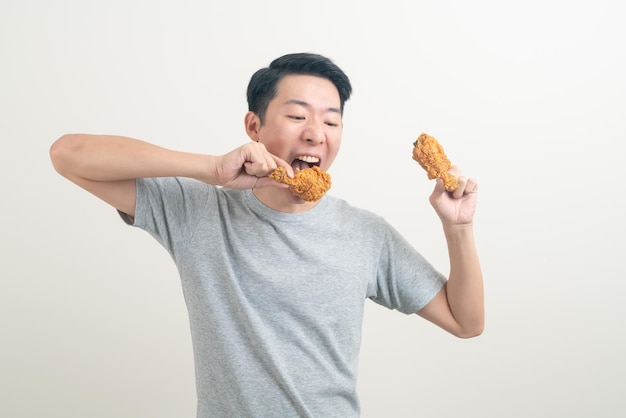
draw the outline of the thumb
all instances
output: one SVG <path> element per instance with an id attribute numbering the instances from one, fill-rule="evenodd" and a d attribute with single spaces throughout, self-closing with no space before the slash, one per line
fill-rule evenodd
<path id="1" fill-rule="evenodd" d="M 431 203 L 438 201 L 441 196 L 445 193 L 446 193 L 445 187 L 443 179 L 439 178 L 436 178 L 436 183 L 432 193 L 431 192 L 430 199 Z"/>
<path id="2" fill-rule="evenodd" d="M 436 178 L 435 189 L 434 187 L 433 194 L 442 194 L 446 192 L 445 187 L 444 180 L 441 178 Z"/>

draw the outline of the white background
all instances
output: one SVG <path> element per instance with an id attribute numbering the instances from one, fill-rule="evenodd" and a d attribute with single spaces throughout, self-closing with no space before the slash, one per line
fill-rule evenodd
<path id="1" fill-rule="evenodd" d="M 426 199 L 434 185 L 411 157 L 412 141 L 423 131 L 442 141 L 450 158 L 480 182 L 480 196 L 475 228 L 485 278 L 487 325 L 481 338 L 458 340 L 416 316 L 404 316 L 368 302 L 358 384 L 364 417 L 614 417 L 626 415 L 625 306 L 626 229 L 623 144 L 626 137 L 626 31 L 620 1 L 430 2 L 388 0 L 384 2 L 297 1 L 1 0 L 0 5 L 0 169 L 2 175 L 0 293 L 0 417 L 34 417 L 192 417 L 195 413 L 195 391 L 188 321 L 176 271 L 166 252 L 147 233 L 125 226 L 111 208 L 54 173 L 48 157 L 49 145 L 67 132 L 123 134 L 181 150 L 221 154 L 244 143 L 245 88 L 251 74 L 285 52 L 315 52 L 329 56 L 350 75 L 355 93 L 346 106 L 343 148 L 333 168 L 333 194 L 384 216 L 445 274 L 449 263 L 440 225 Z"/>

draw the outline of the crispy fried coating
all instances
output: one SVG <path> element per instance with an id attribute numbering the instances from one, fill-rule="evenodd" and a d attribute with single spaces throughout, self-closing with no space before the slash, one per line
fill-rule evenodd
<path id="1" fill-rule="evenodd" d="M 288 185 L 291 192 L 295 195 L 306 201 L 317 201 L 331 188 L 331 179 L 329 174 L 316 166 L 297 171 L 292 179 L 288 176 L 284 167 L 279 167 L 271 173 L 269 177 L 277 181 Z"/>
<path id="2" fill-rule="evenodd" d="M 452 165 L 439 142 L 433 137 L 423 132 L 413 144 L 413 159 L 419 163 L 426 171 L 429 179 L 442 178 L 447 191 L 455 191 L 458 187 L 458 178 L 447 172 Z"/>

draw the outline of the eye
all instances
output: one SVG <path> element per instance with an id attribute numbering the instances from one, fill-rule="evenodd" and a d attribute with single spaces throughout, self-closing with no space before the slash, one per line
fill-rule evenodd
<path id="1" fill-rule="evenodd" d="M 288 115 L 288 118 L 295 120 L 305 120 L 305 117 L 303 116 L 292 115 Z"/>

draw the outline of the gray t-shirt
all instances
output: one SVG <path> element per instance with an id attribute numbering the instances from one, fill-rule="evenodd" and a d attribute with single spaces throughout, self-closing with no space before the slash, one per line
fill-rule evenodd
<path id="1" fill-rule="evenodd" d="M 356 391 L 356 380 L 364 302 L 368 298 L 386 307 L 410 314 L 425 306 L 443 286 L 445 279 L 382 218 L 327 195 L 312 209 L 304 213 L 290 214 L 274 211 L 260 202 L 251 191 L 220 188 L 185 178 L 137 179 L 137 203 L 134 225 L 149 232 L 168 250 L 178 267 L 189 315 L 194 353 L 199 418 L 218 417 L 300 417 L 347 418 L 359 416 L 359 403 Z"/>

